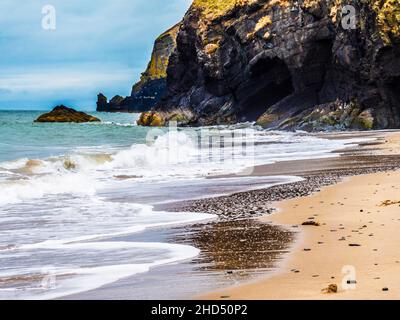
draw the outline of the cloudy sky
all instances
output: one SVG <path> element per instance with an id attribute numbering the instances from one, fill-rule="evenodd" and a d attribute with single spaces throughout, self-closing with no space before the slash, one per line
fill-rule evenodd
<path id="1" fill-rule="evenodd" d="M 48 109 L 61 102 L 84 110 L 94 110 L 98 91 L 110 97 L 117 94 L 128 95 L 132 85 L 145 69 L 150 56 L 154 40 L 157 36 L 180 20 L 190 5 L 191 0 L 49 0 L 27 0 L 23 1 L 0 0 L 0 109 Z M 45 16 L 42 10 L 45 5 L 52 5 L 56 11 L 56 30 L 43 30 L 42 23 Z"/>

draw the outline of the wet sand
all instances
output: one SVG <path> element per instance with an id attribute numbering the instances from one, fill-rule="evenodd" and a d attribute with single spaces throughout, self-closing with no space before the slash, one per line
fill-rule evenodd
<path id="1" fill-rule="evenodd" d="M 276 273 L 247 284 L 222 289 L 199 297 L 205 299 L 378 299 L 400 299 L 400 252 L 398 248 L 400 241 L 400 191 L 400 171 L 392 170 L 355 176 L 351 175 L 343 178 L 341 182 L 330 186 L 326 186 L 311 195 L 272 203 L 278 210 L 275 214 L 262 217 L 261 220 L 285 227 L 289 230 L 298 230 L 298 236 L 294 246 Z M 381 159 L 381 164 L 375 163 L 381 169 L 389 159 L 394 160 L 400 152 L 400 134 L 396 133 L 386 134 L 382 145 L 371 151 L 372 158 Z M 354 167 L 358 167 L 359 163 L 355 158 Z M 330 286 L 330 290 L 325 290 Z"/>
<path id="2" fill-rule="evenodd" d="M 279 262 L 288 251 L 294 240 L 295 234 L 285 228 L 274 226 L 256 219 L 245 219 L 232 221 L 212 221 L 190 225 L 183 225 L 170 228 L 158 228 L 150 229 L 145 232 L 112 239 L 115 241 L 159 241 L 163 242 L 185 244 L 197 247 L 201 250 L 200 255 L 193 259 L 155 268 L 146 273 L 136 275 L 90 291 L 68 296 L 61 299 L 145 299 L 149 300 L 160 299 L 188 299 L 208 291 L 249 281 L 265 274 L 273 272 Z"/>
<path id="3" fill-rule="evenodd" d="M 400 156 L 394 151 L 399 134 L 394 132 L 370 132 L 366 133 L 342 133 L 346 138 L 367 137 L 377 139 L 357 147 L 340 150 L 341 156 L 336 158 L 284 162 L 256 167 L 253 176 L 297 175 L 305 180 L 258 190 L 237 193 L 227 196 L 165 204 L 155 207 L 162 210 L 216 213 L 220 219 L 211 222 L 171 228 L 148 230 L 142 234 L 136 234 L 122 240 L 133 241 L 157 240 L 164 242 L 188 244 L 201 249 L 201 254 L 194 259 L 156 268 L 145 274 L 139 274 L 95 290 L 64 298 L 69 299 L 189 299 L 195 297 L 207 299 L 293 299 L 341 297 L 341 287 L 336 295 L 323 295 L 320 290 L 332 283 L 337 283 L 340 287 L 341 272 L 327 267 L 346 248 L 351 255 L 367 246 L 367 242 L 357 236 L 365 237 L 367 232 L 360 228 L 369 224 L 362 220 L 362 212 L 344 216 L 344 212 L 353 212 L 360 203 L 351 194 L 360 185 L 367 186 L 369 181 L 376 179 L 374 175 L 384 178 L 391 172 L 400 168 Z M 343 189 L 347 200 L 338 191 L 353 179 L 358 179 L 353 189 Z M 306 221 L 318 221 L 319 227 L 300 225 Z M 329 139 L 342 138 L 342 134 L 323 135 Z M 349 246 L 350 242 L 362 240 L 361 247 Z M 322 260 L 304 260 L 315 256 Z M 371 220 L 378 225 L 379 213 L 377 217 Z M 344 264 L 345 257 L 336 261 Z M 310 236 L 308 232 L 320 232 Z M 337 240 L 344 235 L 346 240 Z M 324 193 L 333 189 L 329 195 Z M 347 260 L 346 265 L 353 263 Z M 379 231 L 373 231 L 377 236 Z"/>
<path id="4" fill-rule="evenodd" d="M 282 184 L 268 188 L 236 193 L 230 195 L 211 198 L 170 203 L 156 208 L 170 211 L 193 212 L 204 212 L 218 215 L 222 219 L 228 220 L 269 215 L 277 208 L 272 202 L 307 196 L 319 191 L 323 187 L 336 184 L 346 177 L 362 175 L 373 173 L 394 171 L 400 169 L 400 153 L 394 154 L 392 145 L 400 138 L 400 133 L 394 132 L 365 132 L 343 133 L 344 138 L 374 138 L 369 142 L 363 143 L 358 146 L 336 151 L 340 156 L 333 158 L 288 161 L 284 161 L 255 167 L 251 175 L 259 177 L 288 176 L 295 176 L 304 180 Z M 327 138 L 340 138 L 340 133 L 321 135 Z M 228 176 L 217 176 L 221 178 L 237 177 L 235 174 Z"/>

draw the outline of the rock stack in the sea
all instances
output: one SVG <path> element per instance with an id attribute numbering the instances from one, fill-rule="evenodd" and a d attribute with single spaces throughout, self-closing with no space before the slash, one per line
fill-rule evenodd
<path id="1" fill-rule="evenodd" d="M 165 32 L 156 39 L 150 61 L 145 72 L 141 76 L 140 81 L 135 84 L 132 88 L 131 95 L 126 98 L 118 95 L 114 97 L 109 101 L 101 92 L 98 96 L 97 111 L 102 112 L 142 112 L 151 110 L 164 94 L 166 87 L 167 68 L 169 63 L 169 59 L 176 46 L 176 39 L 180 25 L 180 23 Z"/>
<path id="2" fill-rule="evenodd" d="M 398 0 L 239 0 L 195 0 L 183 20 L 177 36 L 177 46 L 169 60 L 166 94 L 153 110 L 168 116 L 169 112 L 176 110 L 188 110 L 194 115 L 190 122 L 197 125 L 226 124 L 245 121 L 254 121 L 266 128 L 318 130 L 333 129 L 359 129 L 400 128 L 400 8 Z M 342 9 L 350 4 L 356 11 L 356 24 L 347 26 L 349 19 L 348 13 Z"/>
<path id="3" fill-rule="evenodd" d="M 43 114 L 36 119 L 35 122 L 57 122 L 61 123 L 70 122 L 78 123 L 93 122 L 100 122 L 101 120 L 93 116 L 87 114 L 83 112 L 77 111 L 71 108 L 62 105 L 54 108 L 51 112 Z"/>

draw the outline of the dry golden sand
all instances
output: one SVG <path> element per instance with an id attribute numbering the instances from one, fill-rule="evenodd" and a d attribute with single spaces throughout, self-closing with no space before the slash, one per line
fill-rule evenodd
<path id="1" fill-rule="evenodd" d="M 275 274 L 251 283 L 225 289 L 202 296 L 201 299 L 219 299 L 223 296 L 232 299 L 400 299 L 400 204 L 400 171 L 395 172 L 380 173 L 347 178 L 339 184 L 323 188 L 320 192 L 308 197 L 284 201 L 275 204 L 280 212 L 262 219 L 292 228 L 298 225 L 299 236 L 291 252 Z M 400 154 L 400 133 L 388 133 L 384 153 Z M 339 292 L 330 294 L 321 291 L 331 284 L 336 284 Z M 319 222 L 321 226 L 302 226 L 302 223 L 310 220 Z M 346 288 L 347 280 L 356 280 L 355 288 Z M 389 205 L 382 206 L 383 202 L 389 200 Z M 389 291 L 382 291 L 385 287 Z M 351 275 L 354 270 L 355 275 Z"/>

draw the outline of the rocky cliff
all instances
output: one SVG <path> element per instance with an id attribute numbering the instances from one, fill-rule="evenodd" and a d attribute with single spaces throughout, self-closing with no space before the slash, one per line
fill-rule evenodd
<path id="1" fill-rule="evenodd" d="M 233 123 L 243 121 L 254 121 L 267 128 L 319 130 L 329 128 L 358 128 L 363 129 L 400 127 L 400 7 L 399 0 L 233 0 L 195 0 L 184 18 L 177 37 L 177 47 L 169 59 L 166 94 L 157 105 L 151 115 L 161 119 L 156 124 L 163 124 L 172 118 L 179 120 L 180 124 L 203 125 Z M 356 14 L 354 30 L 350 25 L 351 20 L 343 9 L 345 5 L 354 6 Z"/>
<path id="2" fill-rule="evenodd" d="M 98 96 L 97 107 L 97 111 L 104 112 L 140 112 L 150 110 L 160 99 L 165 94 L 167 69 L 171 53 L 175 50 L 177 34 L 179 30 L 180 25 L 179 23 L 165 32 L 156 39 L 152 53 L 151 59 L 145 72 L 142 73 L 140 81 L 133 86 L 131 95 L 127 97 L 115 96 L 109 101 L 101 92 Z"/>

